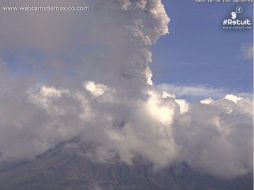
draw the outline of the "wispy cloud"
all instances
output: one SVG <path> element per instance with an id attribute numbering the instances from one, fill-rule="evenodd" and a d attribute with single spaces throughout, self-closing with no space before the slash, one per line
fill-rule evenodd
<path id="1" fill-rule="evenodd" d="M 212 88 L 204 86 L 178 86 L 170 84 L 160 84 L 158 87 L 161 89 L 169 91 L 177 95 L 178 96 L 191 96 L 206 97 L 210 96 L 215 97 L 222 97 L 224 93 L 225 95 L 225 90 L 221 89 Z"/>
<path id="2" fill-rule="evenodd" d="M 253 45 L 243 45 L 241 49 L 242 55 L 245 60 L 253 60 L 254 54 L 254 50 Z"/>
<path id="3" fill-rule="evenodd" d="M 232 94 L 232 93 L 237 95 L 240 96 L 251 98 L 252 96 L 251 94 L 243 92 L 233 92 L 227 89 L 217 88 L 208 87 L 204 85 L 183 86 L 179 86 L 171 84 L 159 84 L 157 87 L 162 90 L 170 92 L 174 94 L 178 97 L 190 98 L 194 98 L 198 100 L 204 98 L 209 98 L 207 97 L 214 98 L 221 98 L 228 94 Z"/>

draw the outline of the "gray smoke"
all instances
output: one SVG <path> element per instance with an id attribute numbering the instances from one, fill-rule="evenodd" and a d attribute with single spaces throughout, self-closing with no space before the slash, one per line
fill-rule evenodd
<path id="1" fill-rule="evenodd" d="M 152 74 L 150 67 L 152 60 L 151 46 L 163 35 L 167 34 L 169 20 L 161 0 L 109 0 L 81 1 L 75 0 L 68 4 L 83 6 L 91 6 L 91 10 L 87 13 L 27 13 L 12 13 L 0 12 L 0 21 L 4 26 L 0 33 L 0 45 L 2 60 L 0 64 L 0 151 L 2 155 L 0 159 L 21 158 L 31 158 L 51 148 L 60 142 L 70 139 L 78 135 L 83 137 L 84 141 L 96 143 L 100 146 L 90 156 L 104 162 L 117 155 L 124 161 L 130 164 L 137 154 L 151 161 L 156 168 L 162 168 L 175 162 L 184 161 L 196 168 L 200 168 L 212 174 L 223 177 L 233 177 L 245 174 L 252 171 L 252 100 L 248 98 L 243 98 L 233 95 L 228 95 L 224 98 L 216 100 L 210 99 L 203 100 L 199 103 L 190 103 L 186 100 L 178 98 L 169 91 L 159 89 L 152 84 Z M 15 53 L 16 63 L 7 62 L 6 54 L 10 49 Z M 54 1 L 58 6 L 66 4 L 68 1 Z M 8 1 L 1 1 L 0 6 L 15 3 Z M 40 3 L 44 5 L 53 3 L 45 0 Z M 28 4 L 28 0 L 21 0 L 19 4 Z M 22 30 L 17 30 L 18 26 L 22 26 Z"/>

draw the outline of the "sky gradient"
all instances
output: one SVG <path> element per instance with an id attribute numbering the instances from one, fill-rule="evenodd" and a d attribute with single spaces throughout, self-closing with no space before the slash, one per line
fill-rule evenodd
<path id="1" fill-rule="evenodd" d="M 240 5 L 244 8 L 243 17 L 252 18 L 253 9 L 251 4 L 222 3 L 215 3 L 211 4 L 205 3 L 199 4 L 192 1 L 181 1 L 169 0 L 164 2 L 168 14 L 171 19 L 169 26 L 170 30 L 170 34 L 161 38 L 158 43 L 154 46 L 153 62 L 152 67 L 154 75 L 153 79 L 155 83 L 166 83 L 183 86 L 205 86 L 215 88 L 220 88 L 225 89 L 231 92 L 252 92 L 252 58 L 247 59 L 244 52 L 247 48 L 253 47 L 253 37 L 252 30 L 247 30 L 227 31 L 222 29 L 221 24 L 222 20 L 229 17 L 230 13 L 235 7 Z"/>

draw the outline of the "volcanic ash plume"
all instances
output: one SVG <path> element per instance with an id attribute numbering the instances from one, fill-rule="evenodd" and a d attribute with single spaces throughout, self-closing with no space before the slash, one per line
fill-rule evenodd
<path id="1" fill-rule="evenodd" d="M 176 162 L 186 162 L 193 167 L 202 169 L 211 174 L 224 177 L 233 177 L 245 174 L 252 171 L 252 100 L 231 95 L 219 100 L 207 99 L 197 103 L 190 103 L 186 100 L 178 98 L 170 92 L 159 90 L 152 82 L 152 73 L 150 67 L 152 60 L 151 46 L 163 35 L 167 34 L 169 20 L 161 0 L 98 0 L 85 2 L 76 0 L 71 3 L 81 5 L 85 4 L 93 7 L 88 14 L 74 14 L 62 16 L 55 14 L 44 15 L 40 14 L 12 15 L 1 13 L 1 17 L 13 21 L 13 25 L 5 27 L 0 34 L 0 39 L 6 40 L 0 45 L 2 49 L 9 49 L 4 44 L 15 45 L 15 52 L 26 55 L 17 58 L 27 75 L 14 73 L 9 67 L 8 60 L 3 59 L 0 65 L 0 86 L 1 90 L 0 99 L 0 148 L 2 160 L 13 158 L 31 158 L 53 147 L 59 143 L 78 136 L 86 143 L 96 144 L 97 148 L 89 154 L 95 161 L 106 162 L 118 155 L 124 162 L 132 164 L 133 158 L 140 156 L 152 162 L 157 170 Z M 28 27 L 39 19 L 41 26 L 51 26 L 43 34 L 35 28 Z M 23 49 L 33 49 L 43 59 L 35 59 L 34 54 L 30 54 Z M 18 24 L 22 23 L 25 29 L 12 31 L 12 27 Z M 16 40 L 21 40 L 21 44 L 16 44 Z M 29 3 L 24 0 L 21 3 Z M 46 0 L 40 3 L 48 3 Z M 59 34 L 53 38 L 53 34 Z"/>

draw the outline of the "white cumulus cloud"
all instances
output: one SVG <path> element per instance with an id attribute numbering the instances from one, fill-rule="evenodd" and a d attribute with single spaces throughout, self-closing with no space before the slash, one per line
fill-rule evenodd
<path id="1" fill-rule="evenodd" d="M 12 72 L 5 60 L 0 62 L 0 145 L 1 159 L 19 158 L 32 158 L 63 141 L 79 136 L 84 143 L 91 142 L 97 145 L 96 150 L 89 155 L 95 160 L 105 162 L 117 155 L 124 161 L 131 164 L 134 158 L 138 155 L 152 162 L 156 168 L 162 168 L 176 162 L 186 162 L 192 166 L 221 177 L 233 177 L 245 174 L 252 171 L 252 116 L 252 99 L 247 96 L 235 95 L 226 93 L 222 90 L 202 87 L 179 87 L 172 85 L 161 85 L 157 87 L 152 84 L 152 73 L 150 67 L 152 60 L 151 46 L 162 36 L 169 32 L 168 27 L 169 20 L 161 0 L 96 0 L 92 2 L 93 10 L 88 15 L 80 14 L 60 16 L 56 14 L 51 14 L 44 16 L 40 14 L 11 15 L 1 12 L 0 21 L 5 18 L 13 24 L 4 26 L 0 33 L 0 45 L 3 51 L 13 47 L 15 51 L 25 55 L 20 59 L 23 69 L 27 71 L 27 75 L 19 75 Z M 45 55 L 44 59 L 33 59 L 22 50 L 32 49 L 41 55 Z M 194 103 L 189 101 L 181 96 L 197 96 L 202 97 L 201 102 Z M 74 5 L 83 5 L 84 1 L 67 1 Z M 20 23 L 23 27 L 20 31 L 14 30 Z M 1 1 L 0 5 L 9 4 L 7 0 Z M 29 3 L 23 0 L 18 3 Z M 41 4 L 50 2 L 46 0 Z M 64 54 L 67 58 L 63 59 Z M 213 99 L 204 99 L 208 97 Z"/>

